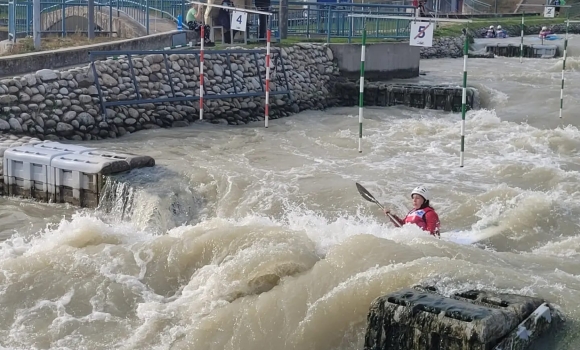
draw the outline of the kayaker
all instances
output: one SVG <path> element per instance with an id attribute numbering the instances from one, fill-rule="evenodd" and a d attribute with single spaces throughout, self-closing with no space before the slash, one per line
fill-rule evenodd
<path id="1" fill-rule="evenodd" d="M 425 231 L 426 231 L 435 236 L 439 236 L 440 224 L 439 218 L 433 207 L 430 206 L 430 201 L 431 197 L 428 189 L 422 186 L 418 186 L 411 192 L 411 196 L 413 203 L 413 209 L 408 213 L 404 219 L 400 219 L 396 214 L 391 214 L 398 222 L 401 226 L 410 223 L 415 224 Z M 390 214 L 390 210 L 385 208 L 384 211 L 385 215 Z M 396 226 L 398 224 L 391 219 L 391 220 Z"/>

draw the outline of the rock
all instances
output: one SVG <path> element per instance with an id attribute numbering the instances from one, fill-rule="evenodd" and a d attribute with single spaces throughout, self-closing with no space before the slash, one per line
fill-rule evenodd
<path id="1" fill-rule="evenodd" d="M 16 119 L 15 118 L 11 118 L 8 120 L 9 126 L 10 124 L 11 131 L 18 133 L 22 133 L 23 131 L 23 129 L 20 122 Z"/>
<path id="2" fill-rule="evenodd" d="M 58 122 L 56 127 L 56 131 L 61 134 L 63 135 L 67 135 L 71 134 L 74 130 L 74 127 L 71 125 L 66 123 L 60 122 Z"/>
<path id="3" fill-rule="evenodd" d="M 134 125 L 137 121 L 136 119 L 132 118 L 128 118 L 124 120 L 125 124 L 130 125 Z"/>
<path id="4" fill-rule="evenodd" d="M 58 76 L 53 70 L 47 69 L 43 69 L 36 72 L 36 76 L 37 76 L 44 82 L 46 82 L 59 79 L 58 78 Z"/>
<path id="5" fill-rule="evenodd" d="M 70 111 L 65 113 L 62 119 L 62 121 L 66 123 L 70 123 L 72 120 L 76 118 L 77 113 L 74 111 Z"/>
<path id="6" fill-rule="evenodd" d="M 28 74 L 24 76 L 24 78 L 26 81 L 28 86 L 34 86 L 36 83 L 37 82 L 36 77 L 34 74 Z"/>
<path id="7" fill-rule="evenodd" d="M 80 95 L 79 97 L 79 101 L 83 104 L 87 104 L 91 102 L 92 102 L 92 97 L 88 95 Z"/>
<path id="8" fill-rule="evenodd" d="M 5 132 L 10 131 L 11 127 L 9 123 L 2 119 L 0 119 L 0 131 L 4 131 Z"/>

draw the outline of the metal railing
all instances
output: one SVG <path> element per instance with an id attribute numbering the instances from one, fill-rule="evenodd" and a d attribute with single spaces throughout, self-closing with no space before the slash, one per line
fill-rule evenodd
<path id="1" fill-rule="evenodd" d="M 414 7 L 406 5 L 361 4 L 339 3 L 310 3 L 290 2 L 288 12 L 288 36 L 305 36 L 309 38 L 318 36 L 326 37 L 328 42 L 333 38 L 350 38 L 361 37 L 363 29 L 367 29 L 367 37 L 386 39 L 392 38 L 397 39 L 409 37 L 409 21 L 397 19 L 366 19 L 349 17 L 349 14 L 358 14 L 404 16 L 412 16 L 414 12 Z M 271 26 L 274 31 L 278 31 L 279 25 L 278 7 L 276 3 L 273 7 L 273 15 Z M 302 6 L 294 9 L 290 6 Z"/>
<path id="2" fill-rule="evenodd" d="M 486 3 L 478 0 L 464 0 L 464 6 L 468 8 L 470 14 L 485 13 L 492 13 L 492 5 Z"/>
<path id="3" fill-rule="evenodd" d="M 97 62 L 105 58 L 113 57 L 115 59 L 123 58 L 128 64 L 127 69 L 119 74 L 130 79 L 129 87 L 124 90 L 124 97 L 120 98 L 110 91 L 111 89 L 101 84 L 98 79 L 94 80 L 98 92 L 101 109 L 101 113 L 105 116 L 107 107 L 134 105 L 150 103 L 184 103 L 192 105 L 200 100 L 199 87 L 186 88 L 178 90 L 174 85 L 177 74 L 169 63 L 169 55 L 183 55 L 185 60 L 192 60 L 195 67 L 200 65 L 200 50 L 189 49 L 172 51 L 89 51 L 91 69 L 93 76 L 98 77 Z M 266 92 L 265 87 L 266 76 L 265 69 L 259 66 L 264 63 L 266 51 L 262 49 L 247 50 L 234 49 L 230 50 L 212 50 L 211 55 L 218 56 L 224 56 L 229 69 L 225 71 L 225 77 L 231 81 L 233 91 L 225 93 L 217 93 L 212 90 L 211 84 L 203 84 L 204 94 L 204 100 L 253 97 L 265 97 Z M 133 68 L 134 58 L 148 55 L 160 55 L 163 59 L 162 66 L 165 71 L 159 82 L 169 86 L 169 91 L 160 90 L 158 96 L 151 96 L 147 82 L 141 81 L 135 74 L 136 70 Z M 280 50 L 272 49 L 271 79 L 274 83 L 275 88 L 271 91 L 269 95 L 287 95 L 291 92 L 283 59 Z M 237 75 L 232 68 L 233 56 L 248 55 L 258 73 L 259 88 L 252 92 L 248 88 L 248 78 Z M 207 80 L 207 73 L 203 73 Z M 206 60 L 210 58 L 206 56 Z"/>
<path id="4" fill-rule="evenodd" d="M 393 15 L 399 16 L 404 15 L 412 16 L 414 8 L 410 5 L 404 5 L 405 1 L 401 0 L 399 4 L 388 4 L 317 3 L 297 2 L 289 2 L 288 25 L 288 36 L 325 37 L 329 41 L 333 38 L 354 38 L 362 36 L 363 27 L 367 29 L 367 36 L 372 38 L 393 39 L 409 37 L 409 21 L 397 19 L 369 19 L 353 18 L 347 15 L 352 14 Z M 122 12 L 144 27 L 149 34 L 150 19 L 154 17 L 168 19 L 176 23 L 179 14 L 184 17 L 189 8 L 184 0 L 102 0 L 95 3 L 95 14 L 103 13 L 108 15 L 109 21 L 112 16 L 118 16 Z M 18 37 L 32 34 L 32 1 L 10 0 L 9 4 L 0 2 L 0 21 L 2 14 L 8 18 L 9 32 Z M 70 11 L 70 7 L 87 7 L 87 0 L 41 0 L 41 10 L 43 14 L 60 11 L 59 18 L 66 18 Z M 272 15 L 270 25 L 275 37 L 279 37 L 278 33 L 279 25 L 279 1 L 273 1 L 271 8 Z M 252 14 L 248 14 L 248 30 L 257 37 L 259 16 Z M 51 32 L 60 32 L 63 36 L 67 34 L 65 22 L 64 20 L 58 30 L 53 28 Z M 112 24 L 102 26 L 101 31 L 111 31 Z M 47 32 L 46 24 L 41 24 L 42 32 Z"/>

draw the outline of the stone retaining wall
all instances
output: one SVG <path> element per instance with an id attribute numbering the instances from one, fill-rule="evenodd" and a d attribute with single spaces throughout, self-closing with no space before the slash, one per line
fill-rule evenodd
<path id="1" fill-rule="evenodd" d="M 20 77 L 0 80 L 0 132 L 32 136 L 41 139 L 51 139 L 88 140 L 115 137 L 142 129 L 185 126 L 199 119 L 199 101 L 155 104 L 151 103 L 107 108 L 103 116 L 92 70 L 88 66 L 60 72 L 46 69 Z M 300 44 L 280 49 L 291 95 L 281 95 L 271 96 L 270 103 L 271 107 L 270 118 L 274 119 L 308 109 L 321 109 L 335 105 L 333 82 L 339 74 L 332 52 L 326 45 Z M 226 55 L 206 52 L 204 73 L 207 97 L 217 93 L 225 94 L 261 92 L 261 84 L 258 76 L 265 77 L 264 55 L 258 54 L 258 67 L 252 59 L 254 55 L 242 54 L 231 54 L 230 63 L 226 62 Z M 204 118 L 214 123 L 233 124 L 243 124 L 264 119 L 264 97 L 247 97 L 232 99 L 207 99 L 204 105 Z M 141 97 L 154 98 L 164 98 L 172 95 L 162 54 L 131 58 Z M 124 59 L 99 61 L 96 64 L 98 78 L 107 100 L 111 101 L 135 98 L 136 90 L 129 73 L 129 63 Z M 199 66 L 195 56 L 186 54 L 170 54 L 168 58 L 175 96 L 199 96 Z M 282 66 L 279 60 L 272 70 L 271 92 L 285 90 Z"/>

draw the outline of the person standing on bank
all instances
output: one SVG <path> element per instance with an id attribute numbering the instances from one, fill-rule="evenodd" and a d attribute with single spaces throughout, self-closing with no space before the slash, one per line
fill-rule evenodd
<path id="1" fill-rule="evenodd" d="M 384 209 L 385 215 L 390 214 L 397 222 L 390 218 L 393 224 L 402 226 L 403 225 L 411 223 L 416 225 L 425 231 L 429 232 L 432 236 L 439 236 L 440 224 L 439 218 L 433 207 L 430 206 L 430 201 L 431 197 L 429 191 L 424 186 L 418 186 L 411 192 L 411 196 L 413 203 L 413 209 L 408 213 L 404 219 L 399 218 L 397 215 L 390 213 L 390 209 Z"/>
<path id="2" fill-rule="evenodd" d="M 186 15 L 186 23 L 189 30 L 196 31 L 200 37 L 201 41 L 201 27 L 204 26 L 204 44 L 208 46 L 212 46 L 214 45 L 210 40 L 210 27 L 207 25 L 203 25 L 201 22 L 202 6 L 200 5 L 193 4 L 189 10 Z"/>

